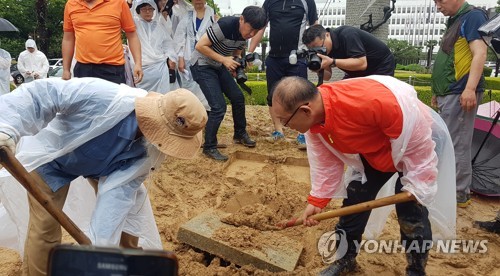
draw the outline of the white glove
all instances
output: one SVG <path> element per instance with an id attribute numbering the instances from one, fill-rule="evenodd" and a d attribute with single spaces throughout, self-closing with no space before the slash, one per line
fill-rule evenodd
<path id="1" fill-rule="evenodd" d="M 0 147 L 3 146 L 7 147 L 14 155 L 16 152 L 16 144 L 13 138 L 9 135 L 5 133 L 0 131 Z"/>

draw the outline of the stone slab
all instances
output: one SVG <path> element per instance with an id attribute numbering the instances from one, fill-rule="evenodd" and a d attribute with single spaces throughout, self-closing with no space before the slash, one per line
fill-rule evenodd
<path id="1" fill-rule="evenodd" d="M 278 231 L 260 231 L 259 236 L 262 240 L 271 241 L 257 244 L 253 247 L 239 247 L 231 245 L 230 242 L 219 240 L 214 233 L 219 230 L 236 232 L 242 230 L 234 226 L 223 223 L 220 219 L 225 213 L 213 210 L 208 210 L 187 222 L 179 228 L 178 237 L 179 241 L 215 255 L 223 259 L 241 266 L 248 265 L 252 265 L 257 268 L 274 272 L 289 271 L 294 271 L 303 248 L 301 243 L 281 235 Z"/>

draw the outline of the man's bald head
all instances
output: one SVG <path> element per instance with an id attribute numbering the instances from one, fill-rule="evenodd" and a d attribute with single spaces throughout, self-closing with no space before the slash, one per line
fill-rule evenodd
<path id="1" fill-rule="evenodd" d="M 273 91 L 273 106 L 275 102 L 280 104 L 286 112 L 293 112 L 297 107 L 299 105 L 310 101 L 319 95 L 318 91 L 315 85 L 304 78 L 294 76 L 292 77 L 286 77 L 282 79 L 274 86 Z"/>

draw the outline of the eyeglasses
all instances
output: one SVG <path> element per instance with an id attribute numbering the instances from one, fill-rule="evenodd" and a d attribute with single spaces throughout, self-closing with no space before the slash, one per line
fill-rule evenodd
<path id="1" fill-rule="evenodd" d="M 140 11 L 143 12 L 154 12 L 154 10 L 156 9 L 147 7 L 144 7 L 140 8 Z"/>
<path id="2" fill-rule="evenodd" d="M 291 120 L 302 106 L 307 105 L 308 105 L 308 102 L 300 105 L 299 105 L 288 119 L 283 125 L 283 126 L 288 127 L 288 125 Z"/>

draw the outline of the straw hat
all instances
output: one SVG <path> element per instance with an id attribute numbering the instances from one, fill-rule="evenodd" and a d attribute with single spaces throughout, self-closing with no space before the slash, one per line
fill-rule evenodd
<path id="1" fill-rule="evenodd" d="M 170 156 L 185 159 L 193 158 L 201 146 L 202 140 L 202 135 L 201 130 L 205 127 L 207 120 L 207 116 L 206 111 L 202 104 L 194 94 L 185 89 L 177 89 L 164 95 L 154 92 L 149 92 L 146 97 L 138 97 L 135 101 L 135 109 L 139 127 L 146 139 L 158 148 L 162 152 Z"/>

